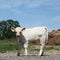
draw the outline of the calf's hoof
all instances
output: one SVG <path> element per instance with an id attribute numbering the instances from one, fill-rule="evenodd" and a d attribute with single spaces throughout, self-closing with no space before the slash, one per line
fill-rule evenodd
<path id="1" fill-rule="evenodd" d="M 20 56 L 20 53 L 17 53 L 17 56 Z"/>
<path id="2" fill-rule="evenodd" d="M 44 56 L 44 54 L 40 54 L 37 56 Z"/>

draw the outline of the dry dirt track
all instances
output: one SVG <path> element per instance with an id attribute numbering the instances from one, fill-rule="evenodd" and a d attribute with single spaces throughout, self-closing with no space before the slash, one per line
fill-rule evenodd
<path id="1" fill-rule="evenodd" d="M 41 56 L 41 57 L 34 55 L 36 56 L 32 55 L 33 56 L 29 55 L 31 56 L 10 56 L 0 57 L 0 60 L 60 60 L 60 55 L 49 55 Z"/>

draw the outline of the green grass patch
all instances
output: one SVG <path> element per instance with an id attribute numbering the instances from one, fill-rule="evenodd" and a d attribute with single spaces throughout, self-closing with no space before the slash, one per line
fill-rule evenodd
<path id="1" fill-rule="evenodd" d="M 41 49 L 38 49 L 34 46 L 33 45 L 29 45 L 29 49 L 28 47 L 29 51 L 39 51 Z"/>
<path id="2" fill-rule="evenodd" d="M 45 50 L 51 50 L 55 49 L 55 48 L 51 46 L 52 47 L 45 47 Z"/>
<path id="3" fill-rule="evenodd" d="M 18 48 L 16 39 L 7 39 L 3 40 L 0 40 L 0 52 L 4 53 L 5 52 L 14 50 L 18 50 L 16 49 Z"/>
<path id="4" fill-rule="evenodd" d="M 44 50 L 55 50 L 59 51 L 60 49 L 58 46 L 49 46 L 44 48 L 46 49 Z"/>

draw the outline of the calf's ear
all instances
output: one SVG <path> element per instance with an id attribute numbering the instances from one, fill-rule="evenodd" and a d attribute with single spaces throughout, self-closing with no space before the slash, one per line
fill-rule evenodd
<path id="1" fill-rule="evenodd" d="M 22 32 L 23 31 L 27 28 L 22 28 Z"/>
<path id="2" fill-rule="evenodd" d="M 15 32 L 15 28 L 13 27 L 11 27 L 11 31 L 14 32 Z"/>

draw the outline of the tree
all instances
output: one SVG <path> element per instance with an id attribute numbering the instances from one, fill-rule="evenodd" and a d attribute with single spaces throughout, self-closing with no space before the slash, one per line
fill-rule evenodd
<path id="1" fill-rule="evenodd" d="M 0 39 L 9 38 L 15 37 L 15 33 L 13 33 L 12 34 L 11 29 L 12 25 L 14 27 L 20 26 L 18 22 L 19 21 L 15 21 L 11 19 L 9 19 L 7 20 L 1 21 L 0 24 Z"/>

